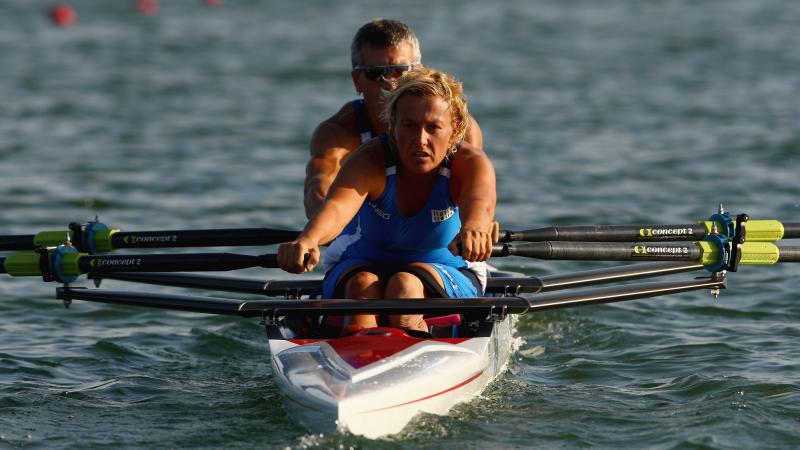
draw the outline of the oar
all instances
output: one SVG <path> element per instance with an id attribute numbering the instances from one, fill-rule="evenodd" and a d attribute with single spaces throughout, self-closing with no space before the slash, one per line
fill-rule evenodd
<path id="1" fill-rule="evenodd" d="M 560 242 L 540 242 L 494 245 L 492 257 L 518 256 L 549 260 L 586 260 L 609 261 L 696 261 L 706 266 L 718 264 L 722 255 L 718 247 L 709 241 L 674 243 L 569 242 Z M 737 264 L 748 265 L 769 265 L 779 262 L 800 262 L 800 246 L 779 246 L 766 242 L 744 242 L 739 250 L 741 257 Z"/>
<path id="2" fill-rule="evenodd" d="M 689 224 L 611 225 L 581 226 L 557 226 L 521 231 L 502 230 L 500 242 L 524 241 L 529 242 L 556 241 L 609 242 L 687 241 L 702 240 L 711 233 L 715 225 L 719 230 L 723 229 L 723 224 L 719 222 L 706 221 L 701 223 Z M 750 242 L 775 242 L 782 239 L 793 239 L 800 238 L 800 223 L 783 223 L 776 220 L 748 220 L 746 224 L 746 239 Z"/>
<path id="3" fill-rule="evenodd" d="M 41 254 L 29 252 L 19 252 L 0 259 L 0 273 L 6 273 L 12 276 L 42 276 L 47 281 L 72 282 L 81 274 L 90 272 L 103 273 L 126 272 L 151 272 L 202 271 L 227 271 L 254 267 L 277 268 L 277 254 L 265 254 L 256 256 L 227 253 L 173 254 L 145 255 L 90 255 L 74 251 L 68 252 L 49 251 Z"/>
<path id="4" fill-rule="evenodd" d="M 33 235 L 14 235 L 0 236 L 0 251 L 31 250 L 39 246 L 51 247 L 62 244 L 67 236 L 79 250 L 88 253 L 105 252 L 117 249 L 134 248 L 206 247 L 211 246 L 250 246 L 269 245 L 291 241 L 296 238 L 299 232 L 286 230 L 267 228 L 217 229 L 189 230 L 173 230 L 125 232 L 103 226 L 95 226 L 84 233 L 80 228 L 61 231 L 46 231 Z"/>
<path id="5" fill-rule="evenodd" d="M 40 232 L 34 235 L 12 235 L 0 236 L 0 251 L 31 250 L 39 246 L 51 247 L 62 244 L 67 236 L 81 252 L 94 253 L 127 248 L 150 248 L 270 245 L 294 240 L 300 231 L 264 228 L 142 231 L 138 232 L 124 232 L 95 221 L 84 226 L 74 223 L 70 224 L 69 230 Z M 636 242 L 701 240 L 713 232 L 714 228 L 725 230 L 731 225 L 729 216 L 718 215 L 728 219 L 728 223 L 709 221 L 693 224 L 665 225 L 608 225 L 551 227 L 521 231 L 501 230 L 500 242 L 525 241 L 530 242 L 557 241 L 610 242 Z M 748 242 L 775 242 L 781 239 L 800 238 L 800 223 L 785 223 L 775 220 L 747 220 L 743 224 Z"/>

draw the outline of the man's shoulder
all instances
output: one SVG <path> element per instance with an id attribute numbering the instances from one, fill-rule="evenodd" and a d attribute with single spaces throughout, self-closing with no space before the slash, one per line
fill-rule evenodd
<path id="1" fill-rule="evenodd" d="M 457 165 L 462 162 L 475 159 L 475 158 L 488 160 L 488 157 L 484 150 L 480 147 L 478 147 L 471 143 L 465 141 L 460 144 L 455 156 L 453 163 Z"/>
<path id="2" fill-rule="evenodd" d="M 324 151 L 329 148 L 342 148 L 352 150 L 358 147 L 361 143 L 355 115 L 351 102 L 347 102 L 334 114 L 317 125 L 312 135 L 311 144 L 311 150 L 312 154 Z"/>

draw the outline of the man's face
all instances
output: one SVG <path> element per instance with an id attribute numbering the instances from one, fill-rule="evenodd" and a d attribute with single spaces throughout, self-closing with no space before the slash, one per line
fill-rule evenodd
<path id="1" fill-rule="evenodd" d="M 352 78 L 357 91 L 363 94 L 368 111 L 374 114 L 381 109 L 381 89 L 392 90 L 396 87 L 396 80 L 402 73 L 401 68 L 381 70 L 381 66 L 409 65 L 417 62 L 413 47 L 409 44 L 402 44 L 396 47 L 381 49 L 367 46 L 361 49 L 360 63 L 352 72 Z M 381 76 L 376 76 L 379 72 L 383 72 Z"/>

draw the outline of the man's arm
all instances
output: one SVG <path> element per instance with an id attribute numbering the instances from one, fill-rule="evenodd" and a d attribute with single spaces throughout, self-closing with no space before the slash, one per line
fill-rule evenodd
<path id="1" fill-rule="evenodd" d="M 306 176 L 304 186 L 304 205 L 307 218 L 311 218 L 319 208 L 324 200 L 344 161 L 358 145 L 358 142 L 353 143 L 352 138 L 343 127 L 329 120 L 320 124 L 314 132 L 311 139 L 310 148 L 311 157 L 306 168 Z"/>
<path id="2" fill-rule="evenodd" d="M 332 185 L 330 194 L 324 201 L 314 216 L 310 219 L 297 239 L 291 242 L 280 244 L 278 252 L 278 259 L 280 267 L 292 273 L 301 273 L 312 270 L 320 260 L 319 246 L 333 240 L 356 214 L 364 201 L 370 194 L 382 193 L 385 183 L 385 171 L 381 144 L 375 141 L 370 148 L 366 147 L 359 150 L 353 157 L 349 158 Z"/>
<path id="3" fill-rule="evenodd" d="M 464 140 L 469 143 L 478 148 L 483 148 L 483 138 L 481 129 L 474 117 L 470 116 L 469 118 L 469 122 Z"/>

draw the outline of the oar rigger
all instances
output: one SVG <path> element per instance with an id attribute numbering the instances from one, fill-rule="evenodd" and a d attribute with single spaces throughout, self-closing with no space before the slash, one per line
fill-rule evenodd
<path id="1" fill-rule="evenodd" d="M 712 232 L 704 238 L 704 241 L 709 242 L 716 246 L 719 256 L 716 261 L 705 266 L 708 271 L 715 273 L 725 271 L 736 272 L 742 257 L 742 246 L 746 240 L 746 224 L 749 219 L 748 215 L 743 213 L 736 216 L 735 222 L 727 213 L 722 212 L 722 207 L 720 204 L 720 213 L 713 215 L 710 219 L 714 225 Z M 717 221 L 722 224 L 723 232 L 720 233 L 716 225 Z"/>
<path id="2" fill-rule="evenodd" d="M 90 254 L 94 254 L 111 251 L 115 248 L 110 244 L 110 236 L 120 231 L 116 229 L 111 229 L 103 223 L 99 222 L 98 218 L 96 215 L 94 220 L 90 221 L 83 225 L 76 222 L 72 222 L 67 226 L 71 232 L 73 245 L 81 252 Z"/>

